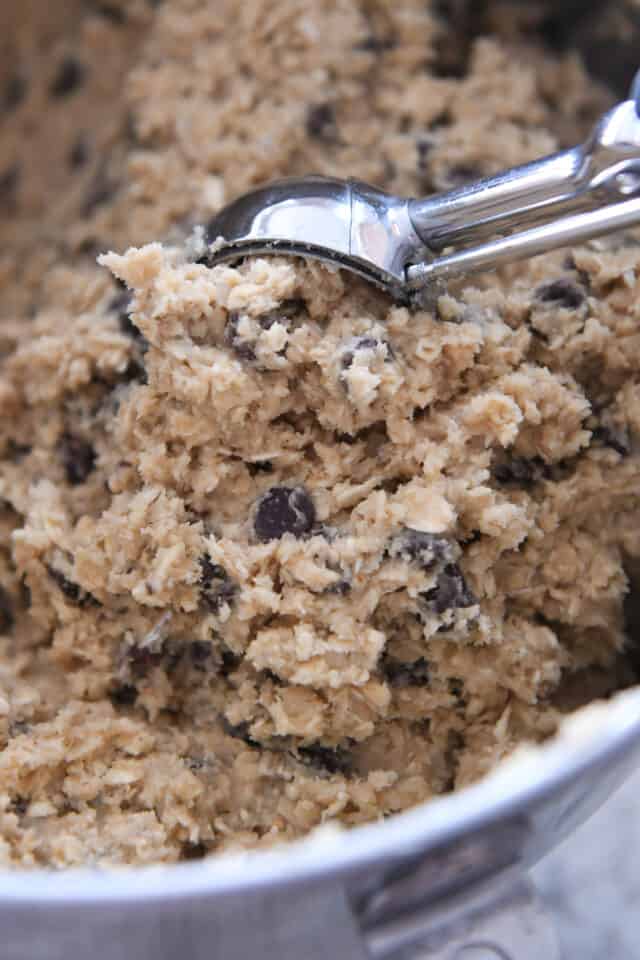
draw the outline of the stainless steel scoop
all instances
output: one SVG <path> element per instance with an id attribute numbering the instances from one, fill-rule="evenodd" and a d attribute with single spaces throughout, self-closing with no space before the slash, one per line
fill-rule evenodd
<path id="1" fill-rule="evenodd" d="M 404 299 L 426 288 L 433 281 L 463 273 L 484 270 L 640 224 L 640 71 L 635 79 L 629 98 L 602 116 L 586 143 L 455 190 L 423 199 L 397 198 L 363 182 L 314 176 L 277 181 L 241 196 L 215 216 L 208 226 L 209 251 L 204 258 L 208 265 L 253 254 L 290 253 L 319 259 L 351 270 L 387 289 L 395 298 Z"/>

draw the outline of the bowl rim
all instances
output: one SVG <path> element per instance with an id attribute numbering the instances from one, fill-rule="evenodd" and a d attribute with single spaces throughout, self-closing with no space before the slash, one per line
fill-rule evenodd
<path id="1" fill-rule="evenodd" d="M 373 864 L 402 860 L 428 851 L 513 814 L 522 813 L 538 805 L 594 767 L 609 768 L 635 751 L 640 758 L 640 687 L 634 687 L 604 704 L 598 702 L 569 715 L 554 738 L 542 745 L 520 748 L 480 781 L 445 797 L 438 797 L 382 821 L 351 828 L 321 827 L 305 838 L 270 849 L 221 854 L 196 862 L 109 868 L 27 869 L 15 868 L 0 871 L 0 906 L 49 906 L 131 904 L 139 909 L 141 904 L 227 896 L 294 884 L 299 885 L 363 870 Z"/>

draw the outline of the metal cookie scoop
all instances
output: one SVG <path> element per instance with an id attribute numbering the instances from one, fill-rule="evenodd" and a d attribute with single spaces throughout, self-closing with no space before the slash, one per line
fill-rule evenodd
<path id="1" fill-rule="evenodd" d="M 353 271 L 387 289 L 394 297 L 405 300 L 435 280 L 473 271 L 492 269 L 499 265 L 640 224 L 640 71 L 628 98 L 604 115 L 584 144 L 451 191 L 423 199 L 397 198 L 362 182 L 314 176 L 281 180 L 246 194 L 222 210 L 208 225 L 207 239 L 212 246 L 204 259 L 209 265 L 253 254 L 288 253 L 317 258 Z"/>

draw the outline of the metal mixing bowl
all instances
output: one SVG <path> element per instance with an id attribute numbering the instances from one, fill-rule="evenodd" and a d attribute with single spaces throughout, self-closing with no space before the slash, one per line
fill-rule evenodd
<path id="1" fill-rule="evenodd" d="M 526 878 L 526 868 L 593 812 L 640 760 L 640 689 L 634 689 L 574 717 L 555 741 L 513 759 L 477 785 L 383 822 L 345 832 L 329 828 L 287 848 L 170 866 L 115 872 L 84 870 L 0 873 L 0 960 L 148 960 L 212 960 L 243 960 L 254 955 L 266 960 L 359 960 L 420 954 L 439 960 L 524 960 L 557 956 L 553 933 Z"/>

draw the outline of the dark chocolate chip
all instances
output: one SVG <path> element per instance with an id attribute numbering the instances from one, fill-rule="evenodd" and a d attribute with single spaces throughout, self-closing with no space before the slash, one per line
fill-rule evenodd
<path id="1" fill-rule="evenodd" d="M 112 199 L 119 185 L 108 173 L 105 165 L 102 165 L 96 172 L 82 205 L 81 210 L 83 216 L 88 217 L 95 213 L 95 211 Z"/>
<path id="2" fill-rule="evenodd" d="M 235 739 L 239 739 L 248 746 L 254 749 L 260 748 L 260 744 L 250 736 L 249 731 L 250 726 L 248 722 L 242 722 L 235 725 L 230 723 L 225 717 L 220 717 L 221 724 L 224 731 L 227 735 Z"/>
<path id="3" fill-rule="evenodd" d="M 60 453 L 67 480 L 72 485 L 79 485 L 85 482 L 94 469 L 95 465 L 96 455 L 94 448 L 88 441 L 81 437 L 66 432 L 62 437 L 60 443 Z"/>
<path id="4" fill-rule="evenodd" d="M 115 25 L 120 26 L 126 23 L 126 14 L 124 9 L 114 4 L 106 3 L 99 3 L 96 8 L 96 13 L 106 20 Z"/>
<path id="5" fill-rule="evenodd" d="M 352 583 L 347 579 L 342 578 L 326 588 L 325 593 L 342 596 L 348 595 L 352 588 Z"/>
<path id="6" fill-rule="evenodd" d="M 18 165 L 14 164 L 4 171 L 0 173 L 0 205 L 9 208 L 14 206 L 18 187 L 20 179 L 20 169 Z"/>
<path id="7" fill-rule="evenodd" d="M 180 860 L 184 861 L 199 860 L 207 856 L 207 847 L 202 843 L 185 842 L 181 849 Z"/>
<path id="8" fill-rule="evenodd" d="M 32 449 L 30 445 L 18 442 L 12 438 L 9 438 L 7 446 L 7 456 L 15 463 L 20 463 L 31 453 Z"/>
<path id="9" fill-rule="evenodd" d="M 56 584 L 66 599 L 74 605 L 83 608 L 90 606 L 100 606 L 99 602 L 93 595 L 86 591 L 77 584 L 67 579 L 65 575 L 60 571 L 48 565 L 47 570 L 50 577 Z"/>
<path id="10" fill-rule="evenodd" d="M 438 561 L 450 561 L 453 556 L 452 545 L 450 541 L 437 535 L 408 528 L 393 538 L 388 548 L 388 555 L 392 558 L 399 558 L 408 563 L 418 564 L 424 570 L 431 569 Z"/>
<path id="11" fill-rule="evenodd" d="M 306 306 L 305 301 L 297 298 L 292 298 L 282 302 L 277 308 L 259 316 L 257 320 L 260 326 L 264 330 L 268 330 L 277 322 L 288 328 L 291 320 L 299 313 L 306 310 Z"/>
<path id="12" fill-rule="evenodd" d="M 6 113 L 10 113 L 19 107 L 26 98 L 28 91 L 28 86 L 24 75 L 18 72 L 14 72 L 10 77 L 3 92 L 2 103 L 2 108 Z"/>
<path id="13" fill-rule="evenodd" d="M 89 158 L 89 151 L 86 138 L 83 136 L 79 136 L 69 151 L 68 158 L 68 163 L 72 170 L 77 170 L 86 165 Z"/>
<path id="14" fill-rule="evenodd" d="M 23 797 L 18 795 L 11 801 L 9 809 L 13 813 L 19 816 L 24 816 L 26 813 L 30 803 L 29 799 Z"/>
<path id="15" fill-rule="evenodd" d="M 165 643 L 162 650 L 165 672 L 170 675 L 177 669 L 183 658 L 185 651 L 184 645 L 168 639 Z"/>
<path id="16" fill-rule="evenodd" d="M 622 457 L 628 456 L 630 452 L 630 444 L 628 432 L 622 429 L 616 431 L 606 426 L 600 425 L 593 430 L 591 441 L 593 445 L 598 445 L 607 447 L 612 449 Z"/>
<path id="17" fill-rule="evenodd" d="M 545 464 L 538 458 L 529 459 L 514 457 L 506 461 L 493 465 L 493 477 L 500 485 L 512 485 L 524 488 L 531 488 L 545 473 Z"/>
<path id="18" fill-rule="evenodd" d="M 273 463 L 267 459 L 263 461 L 254 461 L 246 463 L 246 467 L 250 475 L 254 476 L 258 474 L 272 473 L 274 469 Z"/>
<path id="19" fill-rule="evenodd" d="M 10 596 L 6 590 L 0 586 L 0 633 L 5 634 L 9 632 L 14 625 L 13 605 Z"/>
<path id="20" fill-rule="evenodd" d="M 12 737 L 20 736 L 29 733 L 31 726 L 26 720 L 17 720 L 10 723 L 9 734 Z"/>
<path id="21" fill-rule="evenodd" d="M 229 577 L 225 569 L 220 565 L 212 562 L 208 556 L 202 556 L 200 560 L 201 575 L 200 579 L 202 599 L 213 613 L 218 613 L 224 604 L 231 604 L 238 591 L 238 584 Z"/>
<path id="22" fill-rule="evenodd" d="M 468 586 L 460 567 L 455 563 L 449 563 L 439 575 L 437 581 L 436 586 L 421 595 L 431 611 L 437 614 L 441 614 L 448 610 L 459 608 L 465 608 L 475 605 L 477 600 Z"/>
<path id="23" fill-rule="evenodd" d="M 444 178 L 445 184 L 448 189 L 453 189 L 465 186 L 470 183 L 478 179 L 482 176 L 482 172 L 478 167 L 468 164 L 458 164 L 448 169 L 445 174 Z"/>
<path id="24" fill-rule="evenodd" d="M 335 107 L 329 103 L 321 103 L 312 105 L 308 108 L 305 123 L 307 135 L 312 138 L 318 139 L 326 141 L 335 139 L 336 127 Z"/>
<path id="25" fill-rule="evenodd" d="M 148 384 L 148 374 L 146 368 L 140 361 L 133 359 L 128 362 L 127 366 L 119 378 L 126 383 L 136 382 L 142 384 Z"/>
<path id="26" fill-rule="evenodd" d="M 462 679 L 456 677 L 452 677 L 448 679 L 447 685 L 449 693 L 457 698 L 461 698 L 464 690 L 464 685 Z"/>
<path id="27" fill-rule="evenodd" d="M 51 96 L 58 99 L 66 97 L 74 92 L 83 84 L 86 76 L 86 70 L 85 66 L 72 56 L 67 56 L 59 65 L 56 73 L 49 88 Z"/>
<path id="28" fill-rule="evenodd" d="M 302 487 L 275 486 L 269 489 L 258 501 L 254 519 L 254 528 L 258 539 L 264 542 L 280 538 L 287 533 L 299 537 L 309 532 L 315 521 L 315 507 L 307 491 Z"/>
<path id="29" fill-rule="evenodd" d="M 430 681 L 429 665 L 424 657 L 412 662 L 403 662 L 388 658 L 385 654 L 381 664 L 382 673 L 389 685 L 395 688 L 405 688 L 411 686 L 427 686 Z"/>
<path id="30" fill-rule="evenodd" d="M 460 79 L 468 74 L 476 37 L 488 30 L 487 18 L 488 6 L 487 0 L 436 0 L 432 7 L 433 11 L 440 19 L 440 29 L 434 45 L 434 61 L 428 65 L 432 74 L 439 77 Z"/>
<path id="31" fill-rule="evenodd" d="M 193 641 L 189 646 L 189 654 L 193 663 L 197 665 L 201 665 L 207 661 L 211 657 L 212 649 L 211 644 L 200 641 Z"/>
<path id="32" fill-rule="evenodd" d="M 540 302 L 553 304 L 568 309 L 576 309 L 584 303 L 585 297 L 584 291 L 579 288 L 572 280 L 565 278 L 559 279 L 542 285 L 537 288 L 534 295 Z"/>
<path id="33" fill-rule="evenodd" d="M 111 690 L 109 697 L 114 706 L 119 706 L 126 707 L 134 705 L 138 696 L 138 691 L 135 686 L 128 684 L 123 684 Z"/>
<path id="34" fill-rule="evenodd" d="M 131 672 L 135 679 L 141 679 L 149 674 L 149 672 L 160 665 L 162 661 L 162 651 L 153 651 L 148 648 L 132 646 L 127 651 L 127 657 L 129 661 Z"/>
<path id="35" fill-rule="evenodd" d="M 419 172 L 424 173 L 427 168 L 428 157 L 432 150 L 434 145 L 434 138 L 430 137 L 421 137 L 416 141 L 416 146 L 418 157 L 418 168 Z"/>
<path id="36" fill-rule="evenodd" d="M 221 661 L 220 674 L 225 677 L 234 672 L 239 668 L 242 658 L 227 648 L 223 648 L 221 652 Z"/>
<path id="37" fill-rule="evenodd" d="M 347 775 L 352 771 L 353 759 L 350 752 L 342 746 L 328 747 L 318 744 L 298 747 L 296 752 L 298 757 L 303 763 L 316 769 L 323 770 L 331 774 L 338 774 Z"/>
<path id="38" fill-rule="evenodd" d="M 370 52 L 377 54 L 383 53 L 395 48 L 397 45 L 397 38 L 391 34 L 383 36 L 375 34 L 370 34 L 361 41 L 356 44 L 354 48 L 356 50 Z"/>

